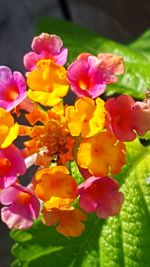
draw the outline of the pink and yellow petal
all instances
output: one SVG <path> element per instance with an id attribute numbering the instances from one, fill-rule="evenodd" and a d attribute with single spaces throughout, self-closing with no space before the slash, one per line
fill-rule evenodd
<path id="1" fill-rule="evenodd" d="M 38 36 L 35 37 L 32 42 L 31 47 L 35 52 L 31 52 L 27 53 L 24 57 L 24 64 L 26 68 L 30 71 L 35 69 L 37 68 L 37 64 L 40 59 L 50 59 L 54 60 L 57 64 L 62 65 L 63 65 L 66 63 L 68 52 L 67 48 L 64 48 L 63 46 L 63 42 L 59 36 L 55 35 L 51 35 L 47 33 L 43 33 Z"/>
<path id="2" fill-rule="evenodd" d="M 23 62 L 26 69 L 31 71 L 35 70 L 37 66 L 36 65 L 37 63 L 42 57 L 34 52 L 30 52 L 26 54 L 23 59 Z"/>
<path id="3" fill-rule="evenodd" d="M 0 107 L 6 109 L 4 110 L 10 111 L 18 106 L 26 97 L 26 82 L 22 74 L 21 73 L 16 71 L 12 73 L 11 69 L 5 66 L 0 66 L 0 97 Z"/>
<path id="4" fill-rule="evenodd" d="M 105 67 L 107 71 L 108 70 L 110 74 L 114 75 L 117 74 L 115 75 L 120 75 L 124 73 L 125 69 L 124 65 L 123 58 L 117 55 L 106 53 L 100 53 L 99 55 L 98 53 L 98 57 L 102 62 L 102 64 L 101 64 L 104 69 Z"/>
<path id="5" fill-rule="evenodd" d="M 39 53 L 43 51 L 49 51 L 54 54 L 60 51 L 60 50 L 63 45 L 63 43 L 60 37 L 59 36 L 46 33 L 42 33 L 38 36 L 34 37 L 34 38 L 32 42 L 31 46 L 33 50 Z"/>
<path id="6" fill-rule="evenodd" d="M 1 202 L 3 205 L 7 205 L 7 207 L 2 208 L 1 213 L 2 221 L 6 223 L 7 224 L 9 228 L 22 229 L 26 229 L 32 226 L 34 220 L 38 217 L 40 209 L 40 204 L 38 200 L 35 196 L 32 191 L 18 184 L 15 184 L 8 188 L 4 189 L 1 193 Z"/>
<path id="7" fill-rule="evenodd" d="M 84 54 L 79 55 L 77 59 L 69 66 L 68 71 L 68 79 L 70 83 L 71 87 L 71 88 L 77 96 L 81 97 L 86 96 L 93 98 L 95 98 L 102 94 L 105 90 L 107 84 L 117 82 L 118 78 L 114 75 L 119 75 L 123 73 L 124 71 L 123 60 L 119 57 L 114 55 L 108 54 L 103 54 L 102 56 L 96 57 L 87 53 L 82 53 Z"/>
<path id="8" fill-rule="evenodd" d="M 18 175 L 22 175 L 25 174 L 26 170 L 25 162 L 23 158 L 19 149 L 13 145 L 10 146 L 4 149 L 0 149 L 0 188 L 2 189 L 7 187 L 16 182 L 17 178 Z"/>

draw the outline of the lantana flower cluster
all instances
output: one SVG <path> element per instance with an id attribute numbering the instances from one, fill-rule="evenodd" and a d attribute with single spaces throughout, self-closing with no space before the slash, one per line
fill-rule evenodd
<path id="1" fill-rule="evenodd" d="M 124 194 L 119 191 L 120 187 L 119 183 L 114 177 L 119 173 L 126 162 L 126 142 L 134 140 L 138 135 L 143 136 L 150 128 L 150 107 L 149 100 L 142 102 L 134 100 L 131 96 L 125 95 L 110 98 L 104 101 L 103 97 L 108 85 L 118 81 L 118 76 L 125 72 L 123 60 L 120 56 L 109 54 L 102 54 L 94 55 L 87 53 L 82 53 L 71 64 L 67 64 L 68 49 L 63 47 L 63 42 L 59 36 L 43 33 L 33 39 L 30 52 L 25 55 L 23 61 L 26 71 L 24 77 L 20 72 L 14 71 L 5 66 L 0 66 L 0 202 L 2 206 L 1 211 L 1 220 L 7 224 L 9 228 L 24 229 L 30 228 L 40 215 L 44 224 L 49 227 L 56 226 L 56 230 L 65 236 L 75 237 L 80 235 L 86 227 L 84 223 L 88 218 L 87 214 L 95 212 L 99 218 L 103 219 L 119 214 L 124 200 Z M 80 185 L 72 174 L 70 164 L 74 160 L 83 179 Z M 77 96 L 74 105 L 64 105 L 64 99 L 70 90 Z M 27 185 L 24 185 L 27 179 L 27 171 L 32 166 L 36 166 L 35 174 Z"/>

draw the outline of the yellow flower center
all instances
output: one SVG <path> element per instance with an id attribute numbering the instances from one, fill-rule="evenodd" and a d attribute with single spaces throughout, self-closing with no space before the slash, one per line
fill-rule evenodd
<path id="1" fill-rule="evenodd" d="M 31 201 L 31 195 L 25 192 L 20 192 L 17 197 L 17 202 L 20 204 L 29 204 Z"/>
<path id="2" fill-rule="evenodd" d="M 88 85 L 85 81 L 81 80 L 80 79 L 79 84 L 80 89 L 84 90 L 88 90 Z"/>
<path id="3" fill-rule="evenodd" d="M 7 101 L 10 102 L 14 100 L 18 97 L 19 93 L 18 92 L 17 87 L 13 86 L 14 87 L 11 86 L 8 88 L 7 89 L 4 96 Z"/>

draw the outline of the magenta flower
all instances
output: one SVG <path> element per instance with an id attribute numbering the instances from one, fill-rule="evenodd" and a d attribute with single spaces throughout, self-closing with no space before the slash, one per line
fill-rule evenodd
<path id="1" fill-rule="evenodd" d="M 8 206 L 1 209 L 1 217 L 3 222 L 6 223 L 9 228 L 22 229 L 26 229 L 32 226 L 34 220 L 38 217 L 40 209 L 40 205 L 39 201 L 31 190 L 22 186 L 18 184 L 15 184 L 10 187 L 5 189 L 1 192 L 1 202 L 2 204 Z"/>
<path id="2" fill-rule="evenodd" d="M 149 102 L 135 102 L 133 98 L 130 96 L 126 95 L 122 95 L 116 98 L 111 98 L 107 100 L 105 106 L 107 111 L 106 126 L 116 137 L 118 139 L 121 141 L 131 141 L 135 139 L 137 134 L 140 135 L 144 135 L 149 129 L 150 131 L 150 106 Z"/>
<path id="3" fill-rule="evenodd" d="M 26 97 L 26 83 L 24 78 L 20 72 L 16 72 L 18 71 L 12 73 L 11 69 L 5 66 L 0 66 L 0 107 L 8 111 L 10 111 L 22 102 Z"/>
<path id="4" fill-rule="evenodd" d="M 87 96 L 88 97 L 95 98 L 102 94 L 105 90 L 107 84 L 117 82 L 118 78 L 114 75 L 119 75 L 123 73 L 124 71 L 124 67 L 122 58 L 119 58 L 121 57 L 110 54 L 101 54 L 97 57 L 87 53 L 83 53 L 78 56 L 77 60 L 76 60 L 69 66 L 68 71 L 68 80 L 71 86 L 72 91 L 79 97 Z"/>
<path id="5" fill-rule="evenodd" d="M 59 36 L 55 35 L 50 35 L 46 33 L 42 33 L 42 34 L 34 38 L 32 42 L 31 47 L 34 52 L 30 52 L 25 55 L 24 58 L 24 64 L 25 68 L 29 71 L 36 69 L 36 65 L 39 60 L 44 59 L 51 59 L 55 61 L 58 65 L 63 65 L 66 63 L 67 59 L 68 52 L 67 48 L 63 48 L 63 42 Z"/>
<path id="6" fill-rule="evenodd" d="M 26 171 L 26 167 L 25 162 L 23 158 L 19 149 L 13 145 L 12 145 L 7 148 L 3 149 L 0 149 L 0 189 L 2 189 L 10 186 L 14 183 L 16 182 L 18 174 L 19 175 L 24 175 Z"/>
<path id="7" fill-rule="evenodd" d="M 109 177 L 93 177 L 95 176 L 91 177 L 81 184 L 80 184 L 78 188 L 78 192 L 80 196 L 79 202 L 79 206 L 87 213 L 91 213 L 96 211 L 96 213 L 100 218 L 104 219 L 118 214 L 119 213 L 122 206 L 124 200 L 124 196 L 122 192 L 118 192 L 119 187 L 120 187 L 119 183 L 115 180 Z"/>

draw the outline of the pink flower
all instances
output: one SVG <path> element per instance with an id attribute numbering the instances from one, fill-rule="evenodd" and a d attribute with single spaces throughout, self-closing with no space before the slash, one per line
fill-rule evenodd
<path id="1" fill-rule="evenodd" d="M 87 96 L 88 97 L 95 98 L 102 94 L 105 90 L 107 84 L 117 82 L 118 78 L 114 75 L 119 75 L 123 73 L 124 71 L 123 59 L 118 56 L 110 54 L 99 54 L 98 57 L 92 55 L 87 53 L 83 53 L 78 56 L 77 60 L 76 60 L 69 66 L 68 71 L 68 81 L 70 82 L 71 88 L 75 94 L 79 97 Z"/>
<path id="2" fill-rule="evenodd" d="M 66 63 L 67 59 L 68 52 L 67 48 L 63 48 L 63 42 L 59 36 L 55 35 L 50 35 L 46 33 L 42 33 L 42 34 L 34 38 L 32 42 L 31 47 L 34 52 L 30 52 L 25 55 L 24 58 L 24 64 L 25 68 L 29 71 L 36 69 L 36 65 L 39 60 L 44 59 L 52 59 L 59 65 L 63 65 Z"/>
<path id="3" fill-rule="evenodd" d="M 140 101 L 135 102 L 135 103 L 132 108 L 133 115 L 135 126 L 134 126 L 136 131 L 138 134 L 138 135 L 142 136 L 147 133 L 146 132 L 150 130 L 150 100 L 145 101 L 147 102 L 138 102 Z"/>
<path id="4" fill-rule="evenodd" d="M 101 70 L 102 68 L 105 72 L 106 81 L 109 83 L 114 83 L 118 81 L 118 77 L 115 75 L 120 75 L 124 73 L 125 71 L 123 60 L 123 58 L 119 56 L 113 54 L 105 53 L 99 53 L 97 57 L 101 60 L 100 67 L 101 65 Z"/>
<path id="5" fill-rule="evenodd" d="M 145 103 L 141 102 L 135 102 L 133 98 L 130 96 L 126 95 L 122 95 L 116 98 L 111 98 L 107 100 L 105 106 L 107 111 L 106 126 L 116 137 L 118 140 L 123 141 L 131 141 L 135 139 L 137 134 L 142 135 L 144 135 L 149 129 L 150 131 L 150 106 L 149 102 Z"/>
<path id="6" fill-rule="evenodd" d="M 14 72 L 12 73 L 11 69 L 5 66 L 0 66 L 0 107 L 8 111 L 10 111 L 22 102 L 26 97 L 26 83 L 24 78 L 20 72 Z"/>
<path id="7" fill-rule="evenodd" d="M 6 223 L 9 228 L 22 229 L 26 229 L 32 226 L 34 220 L 38 217 L 40 209 L 40 205 L 39 201 L 33 193 L 32 191 L 18 184 L 15 184 L 10 187 L 5 189 L 1 192 L 1 202 L 2 204 L 8 206 L 1 209 L 1 217 L 3 222 Z"/>
<path id="8" fill-rule="evenodd" d="M 25 162 L 23 158 L 19 149 L 13 145 L 12 145 L 7 148 L 3 149 L 0 149 L 0 189 L 2 189 L 10 186 L 14 183 L 16 182 L 17 178 L 18 175 L 22 175 L 25 174 L 26 170 Z"/>
<path id="9" fill-rule="evenodd" d="M 119 213 L 124 200 L 124 198 L 123 193 L 119 192 L 118 191 L 119 187 L 119 183 L 115 180 L 109 177 L 96 177 L 92 176 L 84 182 L 78 186 L 78 192 L 80 196 L 79 202 L 79 206 L 87 213 L 91 213 L 96 211 L 96 213 L 100 218 L 104 219 L 110 216 L 113 216 L 118 214 Z"/>

